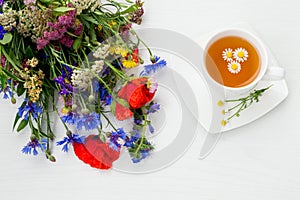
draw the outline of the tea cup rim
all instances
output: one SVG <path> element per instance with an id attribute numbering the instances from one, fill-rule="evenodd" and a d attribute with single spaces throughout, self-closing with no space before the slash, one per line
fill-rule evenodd
<path id="1" fill-rule="evenodd" d="M 228 91 L 238 92 L 241 91 L 249 90 L 253 88 L 262 79 L 266 72 L 268 67 L 268 56 L 266 48 L 262 41 L 255 35 L 249 31 L 241 28 L 227 28 L 218 31 L 211 35 L 205 44 L 203 54 L 203 67 L 206 74 L 212 82 Z M 244 86 L 240 87 L 232 87 L 226 86 L 218 82 L 211 77 L 206 68 L 205 59 L 208 47 L 215 41 L 223 37 L 230 36 L 230 35 L 242 37 L 252 44 L 256 49 L 259 55 L 261 64 L 260 65 L 259 73 L 257 77 L 250 83 Z"/>

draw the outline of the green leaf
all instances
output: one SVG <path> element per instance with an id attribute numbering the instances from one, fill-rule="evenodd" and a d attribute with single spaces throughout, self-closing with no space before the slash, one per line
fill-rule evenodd
<path id="1" fill-rule="evenodd" d="M 13 60 L 7 53 L 3 47 L 2 52 L 6 58 L 9 63 L 14 67 L 17 68 L 17 66 L 15 62 Z"/>
<path id="2" fill-rule="evenodd" d="M 73 48 L 74 50 L 78 50 L 80 48 L 82 40 L 81 38 L 77 38 L 74 42 L 73 44 Z"/>
<path id="3" fill-rule="evenodd" d="M 18 81 L 22 81 L 22 80 L 11 73 L 7 70 L 3 68 L 1 69 L 4 71 L 6 75 L 13 79 Z"/>
<path id="4" fill-rule="evenodd" d="M 116 102 L 117 102 L 121 105 L 126 108 L 129 108 L 129 104 L 126 100 L 118 98 L 117 97 Z"/>
<path id="5" fill-rule="evenodd" d="M 25 128 L 28 124 L 28 120 L 23 119 L 20 123 L 17 129 L 17 132 L 19 132 Z"/>
<path id="6" fill-rule="evenodd" d="M 41 131 L 40 132 L 39 131 L 40 135 L 44 137 L 49 138 L 49 136 L 45 133 Z"/>
<path id="7" fill-rule="evenodd" d="M 34 57 L 34 54 L 30 46 L 29 45 L 26 49 L 26 50 L 25 54 L 28 59 L 30 59 Z"/>
<path id="8" fill-rule="evenodd" d="M 24 87 L 24 84 L 23 83 L 19 83 L 17 87 L 17 95 L 19 96 L 23 95 L 26 90 Z"/>
<path id="9" fill-rule="evenodd" d="M 131 6 L 125 10 L 120 13 L 122 15 L 128 13 L 130 13 L 138 9 L 138 6 L 135 4 Z"/>
<path id="10" fill-rule="evenodd" d="M 63 12 L 61 13 L 67 12 L 73 10 L 75 10 L 75 8 L 67 7 L 59 7 L 54 9 L 53 10 L 53 11 L 58 12 Z"/>
<path id="11" fill-rule="evenodd" d="M 94 44 L 95 43 L 97 42 L 97 38 L 96 33 L 93 28 L 90 32 L 90 42 Z"/>
<path id="12" fill-rule="evenodd" d="M 13 125 L 13 130 L 14 130 L 17 123 L 21 117 L 17 114 L 16 115 Z"/>
<path id="13" fill-rule="evenodd" d="M 79 16 L 79 18 L 83 25 L 86 27 L 90 30 L 91 28 L 90 23 L 83 18 Z"/>
<path id="14" fill-rule="evenodd" d="M 51 0 L 40 0 L 41 2 L 47 4 L 51 2 Z"/>
<path id="15" fill-rule="evenodd" d="M 85 20 L 97 25 L 100 23 L 94 18 L 88 15 L 81 15 L 81 17 Z"/>
<path id="16" fill-rule="evenodd" d="M 7 79 L 6 78 L 2 73 L 1 78 L 1 86 L 2 90 L 4 90 L 6 86 L 7 82 Z"/>
<path id="17" fill-rule="evenodd" d="M 116 112 L 116 101 L 114 100 L 111 104 L 111 111 L 113 114 L 114 116 Z"/>
<path id="18" fill-rule="evenodd" d="M 6 33 L 3 38 L 4 39 L 0 40 L 0 43 L 3 45 L 5 45 L 11 42 L 13 37 L 11 33 Z"/>

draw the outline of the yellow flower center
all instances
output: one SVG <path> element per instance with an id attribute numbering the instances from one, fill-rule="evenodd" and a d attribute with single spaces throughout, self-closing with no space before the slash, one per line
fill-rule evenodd
<path id="1" fill-rule="evenodd" d="M 220 100 L 217 102 L 217 104 L 220 108 L 221 107 L 224 105 L 224 102 Z"/>
<path id="2" fill-rule="evenodd" d="M 222 120 L 221 123 L 222 126 L 226 126 L 227 125 L 227 121 L 226 120 Z"/>
<path id="3" fill-rule="evenodd" d="M 243 51 L 239 51 L 237 54 L 237 55 L 239 58 L 243 58 L 244 56 L 244 52 Z"/>
<path id="4" fill-rule="evenodd" d="M 227 52 L 226 56 L 229 58 L 232 58 L 232 52 Z"/>
<path id="5" fill-rule="evenodd" d="M 231 65 L 231 67 L 233 70 L 237 70 L 238 69 L 238 65 L 234 63 Z"/>

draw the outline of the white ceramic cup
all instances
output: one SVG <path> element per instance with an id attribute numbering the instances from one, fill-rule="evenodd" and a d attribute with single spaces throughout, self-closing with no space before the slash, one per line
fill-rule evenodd
<path id="1" fill-rule="evenodd" d="M 204 69 L 204 71 L 211 81 L 218 86 L 224 88 L 225 92 L 229 92 L 229 94 L 241 94 L 250 90 L 254 88 L 259 81 L 264 80 L 280 80 L 284 78 L 285 72 L 283 68 L 276 66 L 270 66 L 268 54 L 264 44 L 262 43 L 260 39 L 251 33 L 246 30 L 242 29 L 226 29 L 221 31 L 220 31 L 210 37 L 208 41 L 205 46 L 204 51 L 203 60 L 204 64 L 202 66 Z M 252 46 L 254 46 L 259 56 L 260 62 L 260 69 L 258 74 L 256 78 L 252 82 L 247 85 L 240 87 L 231 87 L 225 86 L 218 82 L 213 79 L 210 75 L 207 70 L 205 61 L 207 53 L 207 49 L 216 41 L 222 38 L 229 36 L 235 36 L 243 38 L 250 42 Z"/>

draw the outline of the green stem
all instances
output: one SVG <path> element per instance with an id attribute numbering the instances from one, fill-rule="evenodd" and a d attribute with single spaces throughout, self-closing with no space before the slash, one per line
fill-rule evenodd
<path id="1" fill-rule="evenodd" d="M 147 117 L 144 111 L 142 109 L 142 111 L 144 118 L 143 130 L 141 134 L 141 139 L 139 144 L 135 152 L 135 154 L 137 154 L 142 146 L 145 138 L 145 135 L 147 123 Z"/>
<path id="2" fill-rule="evenodd" d="M 129 81 L 129 78 L 127 77 L 123 74 L 117 69 L 107 61 L 105 61 L 105 64 L 111 68 L 109 69 L 112 69 L 118 76 L 127 81 Z"/>

